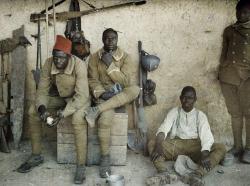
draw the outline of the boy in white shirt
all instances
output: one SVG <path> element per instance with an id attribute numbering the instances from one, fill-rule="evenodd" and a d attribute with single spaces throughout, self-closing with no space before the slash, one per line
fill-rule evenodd
<path id="1" fill-rule="evenodd" d="M 156 141 L 150 141 L 148 147 L 150 153 L 151 159 L 158 172 L 166 172 L 167 170 L 164 163 L 166 161 L 171 161 L 176 160 L 178 155 L 184 155 L 188 156 L 195 162 L 199 165 L 199 169 L 193 173 L 189 175 L 189 185 L 203 185 L 202 177 L 219 163 L 223 158 L 226 152 L 225 146 L 222 144 L 214 143 L 214 139 L 212 134 L 210 128 L 206 115 L 201 111 L 193 107 L 197 99 L 195 90 L 192 86 L 187 86 L 183 88 L 180 97 L 182 107 L 176 107 L 172 109 L 168 112 L 167 116 L 161 125 L 156 134 Z"/>

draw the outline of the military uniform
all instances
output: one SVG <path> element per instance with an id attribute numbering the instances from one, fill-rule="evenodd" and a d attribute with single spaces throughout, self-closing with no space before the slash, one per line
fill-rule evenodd
<path id="1" fill-rule="evenodd" d="M 234 146 L 238 149 L 242 149 L 242 139 L 243 119 L 244 115 L 246 119 L 246 149 L 250 149 L 250 77 L 250 29 L 249 24 L 239 24 L 237 23 L 226 28 L 223 35 L 223 45 L 222 52 L 220 60 L 219 75 L 219 79 L 221 83 L 222 92 L 224 96 L 226 103 L 228 111 L 232 118 L 232 126 L 234 138 Z"/>
<path id="2" fill-rule="evenodd" d="M 41 124 L 40 119 L 38 115 L 37 110 L 39 106 L 44 105 L 50 111 L 55 111 L 59 109 L 63 109 L 62 113 L 64 117 L 72 117 L 72 123 L 74 131 L 75 136 L 75 140 L 77 155 L 77 164 L 85 164 L 86 156 L 86 149 L 87 141 L 86 137 L 87 129 L 87 124 L 85 120 L 83 115 L 84 111 L 88 108 L 90 104 L 88 83 L 87 78 L 87 70 L 85 62 L 84 64 L 78 57 L 72 55 L 69 60 L 69 63 L 62 74 L 56 67 L 53 62 L 53 58 L 50 58 L 46 61 L 42 70 L 41 77 L 37 93 L 36 104 L 31 106 L 29 110 L 30 118 L 30 130 L 32 146 L 32 150 L 33 154 L 41 154 Z M 56 87 L 58 95 L 50 95 L 50 89 Z"/>
<path id="3" fill-rule="evenodd" d="M 112 55 L 112 62 L 108 68 L 102 60 L 101 62 L 101 57 L 104 50 L 101 49 L 95 53 L 90 57 L 88 71 L 88 75 L 90 90 L 93 96 L 94 101 L 101 113 L 98 120 L 98 134 L 100 141 L 101 151 L 101 155 L 109 155 L 110 137 L 110 128 L 113 122 L 114 112 L 114 108 L 119 107 L 132 101 L 138 96 L 139 92 L 139 86 L 131 84 L 131 78 L 136 75 L 132 73 L 136 67 L 131 62 L 130 56 L 118 47 L 116 51 Z M 119 83 L 123 88 L 122 92 L 105 101 L 99 98 L 104 92 L 109 90 L 115 83 Z"/>

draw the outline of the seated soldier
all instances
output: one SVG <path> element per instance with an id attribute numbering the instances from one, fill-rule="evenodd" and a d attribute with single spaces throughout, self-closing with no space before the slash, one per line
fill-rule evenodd
<path id="1" fill-rule="evenodd" d="M 88 74 L 90 90 L 93 96 L 95 107 L 90 107 L 87 111 L 85 117 L 89 125 L 93 127 L 95 125 L 95 121 L 99 116 L 98 123 L 98 135 L 100 142 L 101 151 L 100 172 L 100 176 L 104 178 L 106 177 L 106 172 L 111 173 L 110 166 L 110 157 L 109 153 L 110 143 L 110 129 L 112 125 L 114 116 L 114 108 L 119 107 L 128 103 L 135 99 L 139 93 L 139 87 L 131 84 L 131 77 L 134 75 L 130 72 L 135 68 L 128 54 L 126 53 L 118 47 L 117 48 L 118 35 L 116 31 L 110 28 L 104 31 L 102 38 L 104 47 L 95 53 L 90 57 L 88 69 Z"/>
<path id="2" fill-rule="evenodd" d="M 180 97 L 182 107 L 176 107 L 170 110 L 166 117 L 164 121 L 161 125 L 156 134 L 156 141 L 152 140 L 149 142 L 148 147 L 150 153 L 151 159 L 154 165 L 159 173 L 168 171 L 164 165 L 164 161 L 169 161 L 176 160 L 178 155 L 184 155 L 188 156 L 195 162 L 199 165 L 198 170 L 188 175 L 188 179 L 187 183 L 190 183 L 190 185 L 203 185 L 202 177 L 219 163 L 223 158 L 226 152 L 225 146 L 222 144 L 214 143 L 214 139 L 212 134 L 210 128 L 206 115 L 201 111 L 193 107 L 196 100 L 196 92 L 194 88 L 190 86 L 183 87 Z"/>
<path id="3" fill-rule="evenodd" d="M 77 159 L 77 164 L 74 182 L 78 184 L 82 183 L 85 178 L 85 167 L 87 143 L 87 122 L 82 116 L 82 112 L 90 106 L 89 91 L 87 79 L 87 68 L 85 63 L 75 56 L 71 55 L 71 48 L 72 44 L 71 41 L 58 34 L 53 50 L 53 56 L 46 61 L 42 69 L 41 77 L 36 96 L 36 104 L 31 106 L 29 110 L 30 118 L 30 131 L 32 147 L 32 154 L 27 161 L 20 166 L 17 170 L 18 172 L 25 173 L 31 171 L 33 167 L 37 166 L 43 162 L 43 158 L 41 155 L 41 143 L 42 131 L 41 120 L 53 126 L 57 124 L 62 118 L 72 117 L 72 125 L 74 130 Z M 48 121 L 49 116 L 53 121 Z"/>

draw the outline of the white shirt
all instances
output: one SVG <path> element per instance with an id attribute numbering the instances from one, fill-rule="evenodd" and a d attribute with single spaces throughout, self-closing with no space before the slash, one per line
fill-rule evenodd
<path id="1" fill-rule="evenodd" d="M 165 139 L 169 133 L 169 135 L 172 140 L 174 137 L 178 137 L 182 139 L 198 139 L 198 137 L 201 141 L 201 151 L 208 150 L 209 152 L 214 142 L 214 139 L 209 125 L 207 117 L 203 112 L 199 110 L 194 108 L 189 112 L 185 112 L 182 108 L 176 107 L 169 111 L 166 117 L 157 132 L 156 135 L 161 132 L 165 133 Z"/>

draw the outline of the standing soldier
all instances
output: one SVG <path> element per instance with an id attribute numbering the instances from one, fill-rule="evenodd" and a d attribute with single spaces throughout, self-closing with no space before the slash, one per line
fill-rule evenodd
<path id="1" fill-rule="evenodd" d="M 250 1 L 239 1 L 236 7 L 236 11 L 237 21 L 235 24 L 231 25 L 225 29 L 223 36 L 223 47 L 220 61 L 219 78 L 221 84 L 222 92 L 224 96 L 226 103 L 228 111 L 231 116 L 232 127 L 234 139 L 234 146 L 229 152 L 246 163 L 250 163 L 250 77 L 250 10 Z M 246 136 L 246 145 L 244 150 L 242 142 L 243 118 L 245 116 Z"/>
<path id="2" fill-rule="evenodd" d="M 58 34 L 53 50 L 53 56 L 46 61 L 42 70 L 41 78 L 37 92 L 36 103 L 29 109 L 30 119 L 30 129 L 32 148 L 32 154 L 29 159 L 18 168 L 17 171 L 23 173 L 29 172 L 33 167 L 37 166 L 43 162 L 43 158 L 41 155 L 41 142 L 42 128 L 40 120 L 49 123 L 48 118 L 52 120 L 51 126 L 55 125 L 63 118 L 72 117 L 72 123 L 74 131 L 77 159 L 77 166 L 74 181 L 77 184 L 81 184 L 85 178 L 85 168 L 87 139 L 86 138 L 87 123 L 83 117 L 82 114 L 86 108 L 88 108 L 90 104 L 86 65 L 80 59 L 75 56 L 71 55 L 71 49 L 72 45 L 71 41 Z M 54 116 L 51 113 L 56 112 Z M 53 95 L 49 94 L 53 92 Z"/>
<path id="3" fill-rule="evenodd" d="M 100 177 L 105 178 L 106 176 L 106 172 L 111 173 L 110 164 L 110 129 L 113 122 L 114 114 L 114 108 L 119 107 L 132 101 L 138 96 L 139 92 L 139 87 L 131 84 L 131 77 L 135 75 L 131 73 L 134 69 L 132 62 L 128 54 L 126 53 L 117 46 L 118 39 L 118 35 L 116 31 L 110 28 L 103 31 L 102 39 L 104 47 L 95 53 L 90 57 L 88 70 L 88 74 L 90 90 L 94 98 L 95 107 L 91 107 L 87 110 L 86 115 L 86 119 L 89 125 L 93 127 L 95 125 L 95 121 L 98 117 L 98 134 L 100 142 L 101 150 L 100 173 Z"/>

